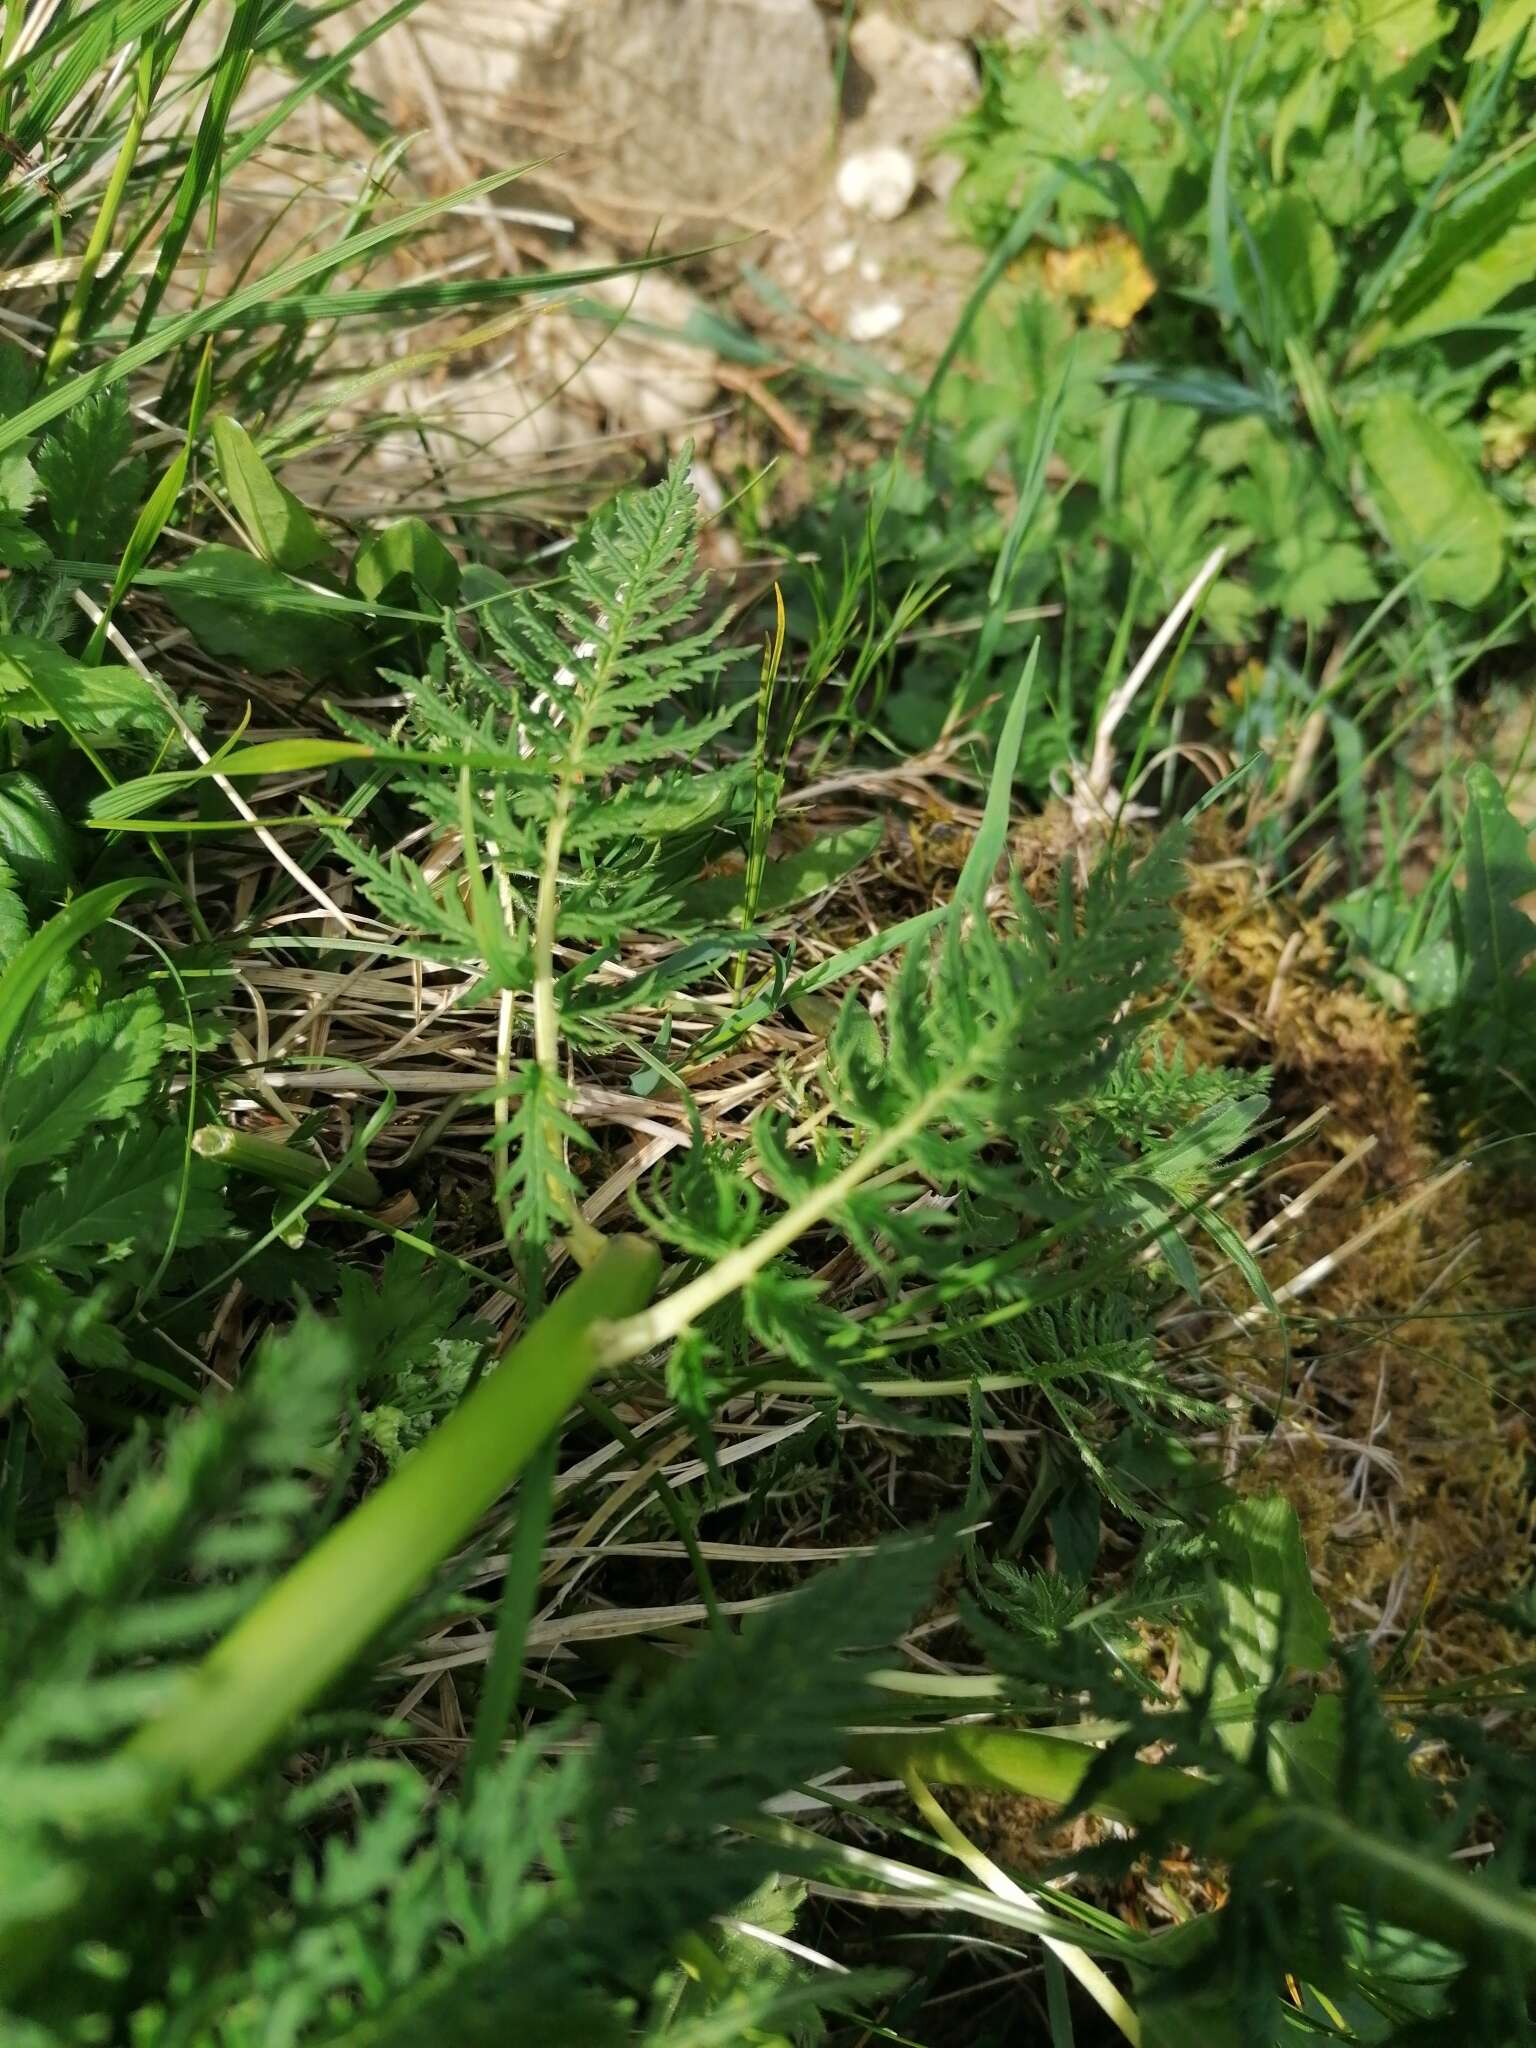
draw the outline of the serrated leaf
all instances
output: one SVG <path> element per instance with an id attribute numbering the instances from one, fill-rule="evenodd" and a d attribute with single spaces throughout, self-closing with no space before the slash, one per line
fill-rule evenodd
<path id="1" fill-rule="evenodd" d="M 406 1244 L 394 1245 L 375 1279 L 347 1265 L 339 1268 L 338 1308 L 363 1365 L 360 1385 L 373 1400 L 390 1397 L 400 1379 L 429 1370 L 434 1345 L 449 1335 L 466 1302 L 470 1283 L 458 1270 Z"/>
<path id="2" fill-rule="evenodd" d="M 8 1275 L 0 1299 L 0 1416 L 20 1403 L 45 1456 L 59 1462 L 73 1452 L 84 1434 L 71 1402 L 68 1381 L 59 1360 L 61 1350 L 78 1357 L 80 1347 L 90 1348 L 90 1335 L 103 1327 L 92 1304 L 72 1294 L 51 1274 L 36 1267 L 18 1267 Z"/>
<path id="3" fill-rule="evenodd" d="M 18 1254 L 68 1272 L 92 1275 L 104 1260 L 161 1252 L 175 1230 L 178 1247 L 190 1250 L 218 1234 L 226 1217 L 218 1195 L 219 1174 L 193 1155 L 189 1160 L 182 1132 L 167 1127 L 149 1135 L 136 1130 L 96 1139 L 71 1163 L 67 1178 L 33 1199 L 18 1216 L 16 1240 Z M 185 1181 L 186 1198 L 178 1220 Z"/>
<path id="4" fill-rule="evenodd" d="M 17 446 L 0 455 L 0 511 L 19 517 L 28 511 L 36 498 L 38 485 L 37 472 L 23 449 Z"/>
<path id="5" fill-rule="evenodd" d="M 1388 393 L 1375 400 L 1364 417 L 1361 439 L 1364 456 L 1375 480 L 1381 516 L 1396 549 L 1410 566 L 1423 568 L 1418 585 L 1425 595 L 1472 609 L 1490 597 L 1503 574 L 1505 525 L 1502 509 L 1451 437 L 1404 393 Z"/>
<path id="6" fill-rule="evenodd" d="M 70 837 L 68 827 L 52 797 L 34 777 L 20 770 L 0 774 L 0 858 L 10 869 L 25 896 L 35 903 L 51 903 L 63 895 L 70 876 Z"/>
<path id="7" fill-rule="evenodd" d="M 52 559 L 52 552 L 43 538 L 24 523 L 20 514 L 0 511 L 0 568 L 37 570 Z"/>
<path id="8" fill-rule="evenodd" d="M 25 907 L 15 885 L 15 878 L 10 869 L 0 860 L 0 972 L 7 966 L 27 940 L 29 925 Z"/>
<path id="9" fill-rule="evenodd" d="M 109 390 L 85 401 L 62 419 L 39 445 L 35 460 L 38 480 L 46 500 L 50 526 L 61 550 L 79 560 L 100 561 L 116 555 L 132 522 L 143 491 L 145 464 L 131 459 L 133 425 L 123 393 Z"/>
<path id="10" fill-rule="evenodd" d="M 331 556 L 332 547 L 309 512 L 289 490 L 270 472 L 246 429 L 227 415 L 212 421 L 211 435 L 220 475 L 226 491 L 260 556 L 276 569 L 300 575 Z"/>
<path id="11" fill-rule="evenodd" d="M 53 643 L 19 635 L 0 635 L 0 717 L 38 728 L 58 724 L 93 741 L 111 741 L 138 734 L 161 737 L 171 725 L 168 711 L 152 684 L 130 668 L 113 666 L 89 667 Z"/>
<path id="12" fill-rule="evenodd" d="M 143 1100 L 163 1048 L 164 1030 L 160 1009 L 151 997 L 121 998 L 49 1032 L 36 1057 L 20 1060 L 0 1101 L 0 1175 L 8 1179 L 26 1166 L 60 1160 L 81 1135 L 94 1126 L 115 1122 Z"/>

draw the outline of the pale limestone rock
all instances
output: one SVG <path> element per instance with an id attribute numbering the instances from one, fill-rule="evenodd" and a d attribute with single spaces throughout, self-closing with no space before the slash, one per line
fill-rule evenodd
<path id="1" fill-rule="evenodd" d="M 838 199 L 847 210 L 881 222 L 899 219 L 911 203 L 918 183 L 917 165 L 909 151 L 897 145 L 887 144 L 854 153 L 846 157 L 838 169 L 836 188 Z"/>

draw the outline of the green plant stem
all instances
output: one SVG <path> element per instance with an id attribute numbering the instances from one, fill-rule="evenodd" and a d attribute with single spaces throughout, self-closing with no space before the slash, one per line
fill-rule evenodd
<path id="1" fill-rule="evenodd" d="M 745 1285 L 761 1268 L 790 1248 L 805 1232 L 830 1215 L 888 1160 L 898 1155 L 935 1116 L 944 1103 L 968 1083 L 975 1062 L 956 1069 L 890 1129 L 879 1134 L 838 1173 L 765 1227 L 751 1242 L 724 1254 L 707 1270 L 659 1303 L 614 1326 L 605 1337 L 604 1363 L 617 1365 L 671 1341 L 708 1309 Z"/>
<path id="2" fill-rule="evenodd" d="M 530 1462 L 525 1474 L 496 1619 L 495 1636 L 475 1716 L 471 1746 L 464 1773 L 464 1795 L 470 1798 L 477 1780 L 492 1767 L 517 1715 L 527 1631 L 537 1601 L 543 1551 L 552 1511 L 557 1442 L 552 1436 Z"/>
<path id="3" fill-rule="evenodd" d="M 152 54 L 147 48 L 140 56 L 133 107 L 81 261 L 81 267 L 68 304 L 56 330 L 45 361 L 45 382 L 62 370 L 76 350 L 100 266 L 109 248 L 129 179 L 134 167 L 153 100 L 150 76 Z"/>
<path id="4" fill-rule="evenodd" d="M 601 1365 L 599 1334 L 606 1320 L 636 1312 L 654 1288 L 661 1265 L 655 1249 L 636 1237 L 606 1239 L 602 1256 L 562 1294 L 473 1393 L 383 1485 L 328 1534 L 191 1673 L 176 1703 L 129 1739 L 127 1757 L 163 1770 L 167 1783 L 206 1797 L 231 1783 L 321 1696 L 523 1469 Z"/>
<path id="5" fill-rule="evenodd" d="M 229 1168 L 286 1191 L 305 1193 L 322 1186 L 335 1200 L 365 1210 L 379 1206 L 384 1193 L 375 1175 L 365 1165 L 334 1166 L 292 1144 L 214 1125 L 199 1127 L 192 1137 L 192 1149 L 202 1158 L 221 1162 Z"/>
<path id="6" fill-rule="evenodd" d="M 1346 1816 L 1303 1802 L 1258 1793 L 1240 1820 L 1226 1822 L 1208 1840 L 1212 1855 L 1233 1858 L 1267 1836 L 1285 1836 L 1288 1870 L 1302 1865 L 1326 1872 L 1332 1896 L 1387 1924 L 1405 1928 L 1470 1953 L 1519 1951 L 1528 1975 L 1536 1975 L 1536 1903 L 1488 1880 L 1468 1878 L 1447 1867 L 1432 1849 L 1416 1851 L 1379 1837 Z M 1005 1792 L 1066 1805 L 1080 1794 L 1099 1752 L 1058 1736 L 1011 1729 L 965 1726 L 927 1731 L 854 1735 L 846 1749 L 855 1766 L 902 1778 L 914 1771 L 926 1782 Z M 1180 1810 L 1209 1793 L 1205 1782 L 1175 1767 L 1134 1763 L 1091 1798 L 1091 1810 L 1132 1827 L 1168 1827 Z"/>
<path id="7" fill-rule="evenodd" d="M 559 909 L 559 869 L 570 808 L 569 782 L 563 777 L 556 789 L 554 812 L 546 835 L 535 906 L 532 960 L 532 994 L 535 1059 L 552 1093 L 560 1087 L 560 1033 L 558 1004 L 555 987 L 554 951 Z M 552 1190 L 558 1206 L 566 1213 L 573 1253 L 585 1264 L 602 1241 L 561 1187 Z"/>

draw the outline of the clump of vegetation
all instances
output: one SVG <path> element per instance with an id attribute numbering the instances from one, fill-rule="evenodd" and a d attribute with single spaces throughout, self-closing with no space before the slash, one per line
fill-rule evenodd
<path id="1" fill-rule="evenodd" d="M 910 659 L 890 707 L 893 732 L 909 746 L 986 701 L 1004 664 L 1041 636 L 1042 712 L 1027 761 L 1038 787 L 1063 774 L 1114 683 L 1130 633 L 1157 625 L 1215 546 L 1225 557 L 1204 604 L 1201 635 L 1173 673 L 1154 740 L 1215 729 L 1239 751 L 1271 745 L 1315 708 L 1327 714 L 1318 765 L 1352 781 L 1392 705 L 1387 670 L 1427 676 L 1446 705 L 1457 682 L 1521 632 L 1531 583 L 1532 341 L 1527 285 L 1532 247 L 1531 25 L 1523 9 L 1345 0 L 1323 9 L 1152 5 L 1070 35 L 985 52 L 981 101 L 950 139 L 964 167 L 953 205 L 992 259 L 954 356 L 927 396 L 926 462 L 881 496 L 881 546 L 893 590 L 918 566 L 952 585 L 957 616 L 984 613 L 999 595 L 1015 615 L 982 665 L 973 642 L 933 639 Z M 1051 487 L 1031 492 L 1042 445 L 1051 455 Z"/>
<path id="2" fill-rule="evenodd" d="M 972 1930 L 1028 1982 L 1042 2042 L 1524 2039 L 1536 1946 L 1526 1673 L 1482 1653 L 1529 1626 L 1526 1586 L 1467 1575 L 1485 1633 L 1424 1657 L 1436 1592 L 1419 1561 L 1365 1555 L 1378 1416 L 1398 1347 L 1430 1345 L 1455 1233 L 1403 1234 L 1389 1290 L 1350 1264 L 1433 1198 L 1431 1135 L 1514 1147 L 1529 1119 L 1530 866 L 1523 829 L 1484 773 L 1427 886 L 1356 834 L 1354 892 L 1281 913 L 1286 856 L 1330 815 L 1296 816 L 1290 713 L 1262 693 L 1400 586 L 1357 642 L 1373 661 L 1495 647 L 1519 601 L 1521 458 L 1482 475 L 1462 444 L 1508 406 L 1446 339 L 1489 309 L 1447 319 L 1421 268 L 1472 218 L 1494 283 L 1517 228 L 1526 7 L 1420 8 L 1385 42 L 1377 8 L 1152 15 L 1049 78 L 996 58 L 959 201 L 1005 254 L 846 558 L 777 605 L 760 651 L 702 572 L 690 450 L 586 519 L 550 570 L 417 513 L 356 533 L 306 507 L 281 478 L 316 375 L 315 322 L 439 312 L 473 294 L 431 283 L 337 283 L 442 210 L 388 210 L 224 297 L 181 304 L 180 251 L 276 123 L 235 114 L 251 66 L 280 58 L 288 112 L 319 96 L 376 141 L 379 118 L 286 6 L 236 5 L 210 71 L 173 66 L 198 6 L 8 14 L 0 54 L 19 154 L 0 220 L 19 263 L 98 165 L 88 241 L 0 380 L 0 721 L 0 1806 L 0 2024 L 20 2048 L 347 2048 L 428 2040 L 635 2044 L 941 2042 L 956 1975 L 975 2040 Z M 1414 1517 L 1435 1486 L 1486 1517 L 1519 1500 L 1519 1446 L 1482 1447 L 1503 1366 L 1447 1349 L 1472 1441 L 1414 1448 Z M 1407 391 L 1426 419 L 1388 449 L 1494 508 L 1493 566 L 1404 528 L 1372 444 Z M 1206 757 L 1168 751 L 1153 805 L 1142 770 L 1195 707 L 1193 650 L 1264 643 L 1251 695 Z M 1053 321 L 1079 348 L 1005 434 L 978 367 L 993 347 L 1055 350 Z M 910 634 L 974 602 L 927 755 L 888 762 L 933 691 Z M 997 1806 L 1048 1817 L 1062 1856 L 1018 1855 L 976 1823 Z M 1329 1383 L 1364 1325 L 1380 1391 L 1371 1415 Z M 81 124 L 45 178 L 29 152 L 81 91 Z M 1324 1464 L 1339 1441 L 1367 1475 L 1345 1516 Z M 1101 131 L 1136 79 L 1143 96 L 1112 160 Z M 1048 587 L 1071 608 L 1064 627 L 1015 615 Z M 1089 432 L 1087 369 L 1123 394 Z M 1370 304 L 1329 360 L 1348 280 Z M 1230 567 L 1187 591 L 1214 532 Z M 887 551 L 929 522 L 897 589 Z M 1072 801 L 1020 816 L 1054 775 Z"/>

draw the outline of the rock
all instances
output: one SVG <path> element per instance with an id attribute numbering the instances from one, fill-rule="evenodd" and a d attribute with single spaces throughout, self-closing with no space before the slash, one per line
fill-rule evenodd
<path id="1" fill-rule="evenodd" d="M 718 364 L 711 351 L 673 338 L 702 306 L 698 297 L 664 272 L 645 272 L 592 282 L 580 288 L 583 297 L 602 302 L 619 315 L 611 331 L 555 301 L 539 311 L 517 334 L 514 345 L 478 363 L 455 364 L 456 373 L 407 377 L 385 394 L 385 409 L 411 423 L 376 440 L 374 459 L 411 489 L 430 489 L 434 476 L 450 471 L 463 487 L 495 490 L 512 466 L 524 466 L 551 451 L 590 439 L 597 427 L 608 434 L 679 436 L 700 427 L 718 399 Z M 599 246 L 589 253 L 599 263 L 612 253 Z"/>
<path id="2" fill-rule="evenodd" d="M 1001 15 L 994 0 L 922 0 L 921 17 L 925 33 L 960 40 L 997 32 L 1009 22 L 1010 15 Z M 1065 0 L 1054 0 L 1059 7 Z"/>
<path id="3" fill-rule="evenodd" d="M 872 81 L 876 94 L 900 105 L 901 111 L 930 123 L 935 115 L 963 113 L 974 101 L 980 83 L 972 55 L 963 43 L 950 37 L 919 31 L 879 9 L 861 15 L 850 33 L 850 47 L 856 62 Z"/>
<path id="4" fill-rule="evenodd" d="M 692 234 L 717 222 L 773 228 L 799 217 L 823 191 L 836 105 L 828 31 L 814 0 L 494 0 L 428 0 L 411 24 L 437 92 L 453 116 L 460 145 L 476 158 L 514 162 L 519 153 L 552 159 L 535 174 L 590 217 L 627 232 L 649 233 L 659 217 Z"/>
<path id="5" fill-rule="evenodd" d="M 854 342 L 867 343 L 888 337 L 901 326 L 905 317 L 905 308 L 899 300 L 891 297 L 882 298 L 858 303 L 850 309 L 846 325 L 847 337 Z"/>
<path id="6" fill-rule="evenodd" d="M 836 185 L 838 200 L 851 211 L 879 221 L 893 221 L 908 209 L 918 182 L 917 166 L 908 150 L 895 145 L 882 145 L 847 156 L 838 170 Z"/>
<path id="7" fill-rule="evenodd" d="M 533 321 L 528 332 L 530 360 L 538 366 L 541 381 L 560 393 L 564 405 L 600 410 L 611 430 L 676 434 L 693 425 L 711 408 L 719 389 L 716 359 L 709 350 L 675 338 L 704 307 L 698 296 L 663 271 L 652 271 L 600 280 L 583 287 L 583 295 L 601 302 L 620 316 L 607 336 L 594 320 L 576 320 L 556 307 Z"/>

